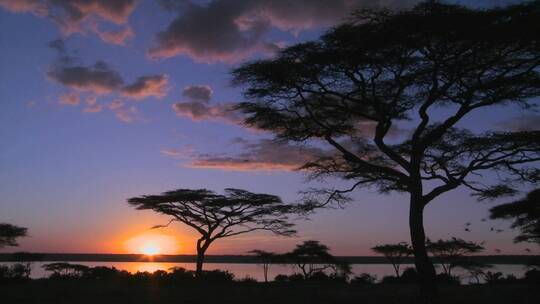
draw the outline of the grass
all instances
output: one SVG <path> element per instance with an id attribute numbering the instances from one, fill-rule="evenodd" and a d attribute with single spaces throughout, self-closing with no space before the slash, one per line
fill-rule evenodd
<path id="1" fill-rule="evenodd" d="M 132 282 L 69 280 L 34 280 L 26 282 L 0 285 L 0 303 L 9 304 L 22 304 L 26 303 L 47 304 L 77 303 L 82 304 L 112 303 L 116 304 L 150 304 L 165 303 L 200 304 L 204 303 L 235 304 L 253 303 L 262 304 L 284 304 L 293 303 L 328 304 L 339 303 L 386 304 L 394 303 L 398 304 L 415 303 L 416 287 L 404 285 L 381 285 L 359 286 L 342 284 L 300 283 L 241 283 L 237 282 L 225 283 L 195 283 L 173 284 L 154 281 Z M 540 303 L 540 289 L 538 285 L 510 284 L 506 285 L 477 285 L 441 286 L 442 303 L 478 303 L 504 304 Z"/>

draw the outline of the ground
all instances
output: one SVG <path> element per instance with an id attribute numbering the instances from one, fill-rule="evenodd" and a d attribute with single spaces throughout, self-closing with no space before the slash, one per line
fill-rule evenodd
<path id="1" fill-rule="evenodd" d="M 240 304 L 248 303 L 267 304 L 307 303 L 312 304 L 354 303 L 356 304 L 415 303 L 415 286 L 387 285 L 357 286 L 342 284 L 337 285 L 333 284 L 257 283 L 230 283 L 208 284 L 198 283 L 179 284 L 161 283 L 149 281 L 141 282 L 84 281 L 78 280 L 66 281 L 44 280 L 38 280 L 29 282 L 4 284 L 0 284 L 0 304 L 21 304 L 28 303 L 51 304 L 76 303 L 80 304 L 93 303 L 137 304 L 178 303 L 193 304 L 214 303 L 225 304 L 229 303 Z M 442 303 L 491 303 L 517 304 L 524 303 L 540 303 L 540 289 L 538 285 L 508 284 L 509 285 L 442 286 Z"/>

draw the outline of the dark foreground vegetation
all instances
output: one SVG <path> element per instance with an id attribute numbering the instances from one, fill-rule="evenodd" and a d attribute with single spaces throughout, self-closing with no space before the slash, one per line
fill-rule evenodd
<path id="1" fill-rule="evenodd" d="M 376 282 L 371 275 L 365 274 L 348 280 L 344 278 L 320 273 L 307 280 L 301 275 L 278 276 L 275 281 L 264 283 L 257 282 L 249 278 L 237 279 L 230 273 L 222 271 L 205 271 L 199 278 L 195 278 L 195 272 L 177 268 L 166 271 L 130 273 L 106 267 L 91 267 L 62 263 L 49 264 L 50 276 L 44 279 L 33 280 L 25 277 L 24 265 L 17 268 L 10 278 L 6 278 L 6 268 L 1 268 L 0 272 L 4 276 L 0 284 L 1 303 L 181 303 L 416 303 L 418 294 L 416 285 L 417 275 L 413 269 L 405 270 L 399 280 L 395 277 L 386 277 Z M 493 273 L 487 284 L 459 285 L 459 281 L 441 277 L 440 282 L 442 303 L 536 303 L 540 300 L 540 270 L 530 270 L 524 278 L 504 277 Z"/>

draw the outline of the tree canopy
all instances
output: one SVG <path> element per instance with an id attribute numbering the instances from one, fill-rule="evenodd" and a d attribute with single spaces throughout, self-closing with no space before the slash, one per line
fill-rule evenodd
<path id="1" fill-rule="evenodd" d="M 27 235 L 27 228 L 20 227 L 10 224 L 4 223 L 0 223 L 0 248 L 8 246 L 18 246 L 17 239 L 23 237 Z"/>
<path id="2" fill-rule="evenodd" d="M 153 228 L 165 227 L 173 222 L 180 222 L 196 230 L 201 236 L 197 242 L 198 261 L 197 270 L 200 275 L 205 252 L 211 244 L 217 239 L 234 236 L 260 230 L 268 231 L 283 236 L 289 236 L 295 234 L 294 224 L 290 222 L 289 215 L 303 212 L 302 205 L 284 204 L 280 198 L 274 195 L 253 193 L 245 190 L 228 188 L 224 190 L 225 194 L 218 194 L 206 189 L 180 189 L 163 193 L 159 195 L 147 195 L 128 199 L 128 203 L 138 210 L 150 210 L 173 217 L 168 225 L 158 225 Z"/>
<path id="3" fill-rule="evenodd" d="M 512 227 L 520 229 L 520 234 L 515 239 L 516 242 L 531 242 L 540 244 L 540 189 L 536 189 L 527 194 L 527 196 L 517 201 L 500 205 L 490 209 L 490 217 L 493 219 L 513 219 Z"/>
<path id="4" fill-rule="evenodd" d="M 404 192 L 409 194 L 409 223 L 415 262 L 425 294 L 431 293 L 429 302 L 436 301 L 435 270 L 428 257 L 425 245 L 426 236 L 423 225 L 423 211 L 425 206 L 441 195 L 462 186 L 480 199 L 488 199 L 515 194 L 524 183 L 538 183 L 540 179 L 540 130 L 526 130 L 496 129 L 497 120 L 488 129 L 467 125 L 464 120 L 496 107 L 519 108 L 526 111 L 537 106 L 534 99 L 540 95 L 540 22 L 540 1 L 533 1 L 501 8 L 475 9 L 433 1 L 424 1 L 408 11 L 362 10 L 355 13 L 344 23 L 330 30 L 319 39 L 286 47 L 273 58 L 248 62 L 233 71 L 233 83 L 244 88 L 245 101 L 236 108 L 246 115 L 245 123 L 252 127 L 272 132 L 279 139 L 329 147 L 328 152 L 301 167 L 317 178 L 332 176 L 351 181 L 350 189 L 318 189 L 315 194 L 325 194 L 324 204 L 347 199 L 346 194 L 360 187 L 373 187 L 382 192 Z"/>
<path id="5" fill-rule="evenodd" d="M 440 239 L 434 242 L 427 240 L 427 248 L 433 257 L 441 266 L 445 274 L 450 275 L 453 268 L 463 265 L 467 265 L 469 264 L 465 257 L 471 254 L 478 253 L 484 250 L 482 244 L 464 240 L 459 238 L 452 237 L 451 239 L 445 240 Z"/>
<path id="6" fill-rule="evenodd" d="M 387 260 L 391 263 L 395 271 L 397 279 L 400 277 L 400 266 L 408 257 L 412 255 L 412 249 L 408 243 L 404 242 L 393 244 L 388 244 L 378 245 L 371 248 L 374 252 L 380 254 L 384 255 Z"/>

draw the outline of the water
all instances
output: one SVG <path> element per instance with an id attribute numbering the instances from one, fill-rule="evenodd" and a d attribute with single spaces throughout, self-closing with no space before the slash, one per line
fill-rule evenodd
<path id="1" fill-rule="evenodd" d="M 190 270 L 194 270 L 196 264 L 192 263 L 144 262 L 69 262 L 73 264 L 80 264 L 92 267 L 99 266 L 114 267 L 120 270 L 125 270 L 131 273 L 142 272 L 153 272 L 157 270 L 168 270 L 173 267 L 181 267 Z M 248 277 L 254 278 L 259 281 L 263 281 L 264 279 L 262 266 L 255 264 L 215 263 L 207 263 L 203 266 L 205 270 L 226 270 L 234 274 L 237 279 Z M 389 264 L 352 264 L 353 276 L 363 273 L 369 273 L 381 279 L 385 276 L 394 275 L 394 268 Z M 523 276 L 526 270 L 524 265 L 497 264 L 488 271 L 496 272 L 500 272 L 505 275 L 512 274 L 519 278 Z M 292 265 L 271 265 L 269 271 L 269 279 L 272 280 L 276 275 L 281 274 L 289 275 L 299 271 Z M 42 278 L 49 275 L 42 266 L 51 262 L 33 262 L 32 267 L 31 278 Z M 452 273 L 461 277 L 463 284 L 475 281 L 470 277 L 466 271 L 456 268 Z M 411 263 L 400 267 L 401 269 L 414 266 Z M 1 263 L 7 265 L 15 263 Z"/>

